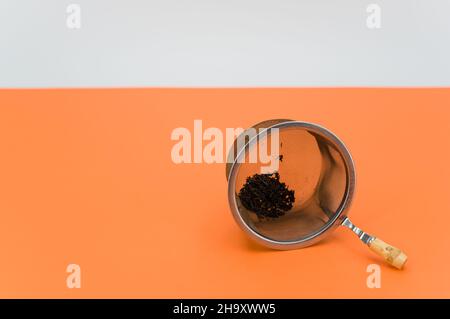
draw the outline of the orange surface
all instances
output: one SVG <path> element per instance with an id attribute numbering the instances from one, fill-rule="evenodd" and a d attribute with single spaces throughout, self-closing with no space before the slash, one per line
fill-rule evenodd
<path id="1" fill-rule="evenodd" d="M 450 297 L 450 89 L 114 89 L 74 90 L 1 90 L 0 98 L 0 297 L 296 297 Z M 330 129 L 343 139 L 351 151 L 356 163 L 358 179 L 356 197 L 349 216 L 357 225 L 404 250 L 410 256 L 405 271 L 397 271 L 387 266 L 362 245 L 350 231 L 340 228 L 327 240 L 315 246 L 301 250 L 283 252 L 267 250 L 250 242 L 233 221 L 228 207 L 224 164 L 173 164 L 169 155 L 174 142 L 169 139 L 175 127 L 192 128 L 194 119 L 202 119 L 205 127 L 247 127 L 266 119 L 283 117 L 319 123 Z M 70 263 L 80 264 L 82 272 L 82 289 L 67 289 L 66 284 L 66 266 Z M 366 266 L 378 262 L 382 268 L 382 289 L 367 289 Z"/>

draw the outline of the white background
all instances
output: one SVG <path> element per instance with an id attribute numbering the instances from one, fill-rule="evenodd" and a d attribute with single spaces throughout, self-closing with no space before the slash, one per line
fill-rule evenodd
<path id="1" fill-rule="evenodd" d="M 296 86 L 450 86 L 450 0 L 395 0 L 375 1 L 353 0 L 124 0 L 85 0 L 75 1 L 53 0 L 0 0 L 0 87 L 104 87 L 151 86 L 213 87 Z M 366 8 L 369 3 L 378 3 L 382 9 L 381 29 L 371 30 L 366 27 Z M 81 6 L 81 30 L 68 29 L 66 25 L 66 6 L 74 2 Z"/>

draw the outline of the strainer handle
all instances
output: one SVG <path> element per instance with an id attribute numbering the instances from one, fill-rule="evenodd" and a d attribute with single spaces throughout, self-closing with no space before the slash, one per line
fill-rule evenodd
<path id="1" fill-rule="evenodd" d="M 403 269 L 404 266 L 407 260 L 407 256 L 404 252 L 397 248 L 386 243 L 378 238 L 374 238 L 368 245 L 370 249 L 380 256 L 384 258 L 386 262 L 398 269 Z"/>
<path id="2" fill-rule="evenodd" d="M 407 256 L 404 252 L 397 248 L 391 245 L 386 243 L 380 239 L 370 235 L 366 233 L 356 226 L 347 217 L 343 220 L 342 225 L 345 226 L 351 230 L 373 251 L 380 256 L 383 257 L 386 262 L 391 265 L 398 269 L 403 269 L 404 266 L 407 260 Z"/>

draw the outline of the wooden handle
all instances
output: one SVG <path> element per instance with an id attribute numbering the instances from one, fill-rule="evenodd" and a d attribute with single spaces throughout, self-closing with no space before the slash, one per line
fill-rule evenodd
<path id="1" fill-rule="evenodd" d="M 397 248 L 392 246 L 377 238 L 373 239 L 369 244 L 370 249 L 385 259 L 386 262 L 398 269 L 402 269 L 407 261 L 407 255 Z"/>

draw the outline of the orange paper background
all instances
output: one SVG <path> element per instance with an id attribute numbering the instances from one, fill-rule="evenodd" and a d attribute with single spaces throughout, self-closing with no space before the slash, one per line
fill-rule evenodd
<path id="1" fill-rule="evenodd" d="M 0 297 L 165 297 L 169 298 L 230 297 L 278 298 L 347 297 L 450 297 L 450 240 L 448 235 L 450 219 L 450 89 L 74 89 L 70 90 L 1 90 L 0 98 Z M 170 140 L 171 131 L 177 127 L 193 128 L 193 119 L 202 119 L 204 127 L 248 127 L 260 121 L 272 118 L 288 118 L 315 122 L 328 128 L 342 138 L 352 153 L 357 167 L 357 191 L 350 215 L 357 225 L 405 251 L 410 256 L 405 271 L 398 271 L 387 266 L 362 245 L 350 231 L 340 228 L 326 240 L 313 247 L 294 251 L 272 251 L 253 244 L 235 224 L 228 207 L 224 164 L 173 164 L 169 153 L 175 142 Z M 80 264 L 82 273 L 82 289 L 67 289 L 66 284 L 66 266 L 71 263 Z M 382 288 L 368 289 L 366 266 L 372 263 L 381 264 Z"/>

